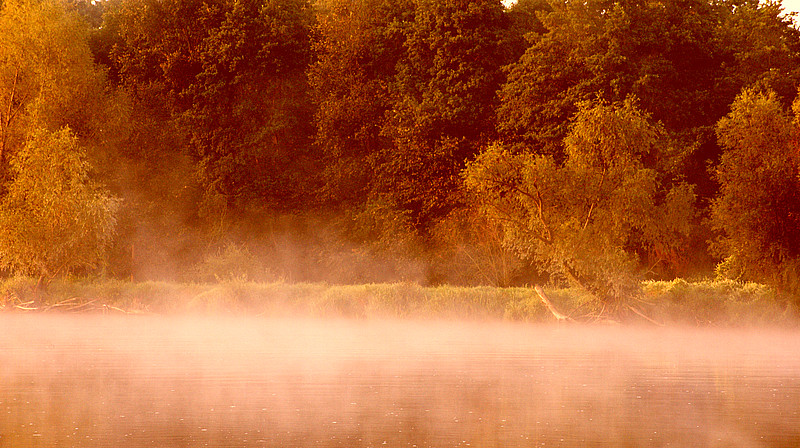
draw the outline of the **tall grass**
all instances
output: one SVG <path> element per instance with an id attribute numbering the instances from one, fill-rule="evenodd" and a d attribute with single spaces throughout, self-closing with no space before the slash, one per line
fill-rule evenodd
<path id="1" fill-rule="evenodd" d="M 676 322 L 692 324 L 735 325 L 794 324 L 800 321 L 800 314 L 797 306 L 798 302 L 793 298 L 781 296 L 772 288 L 756 283 L 745 283 L 728 280 L 690 282 L 680 279 L 670 281 L 662 281 L 644 282 L 642 300 L 650 304 L 657 318 L 667 322 Z"/>
<path id="2" fill-rule="evenodd" d="M 319 283 L 259 283 L 233 279 L 216 283 L 131 282 L 116 280 L 55 280 L 45 288 L 37 288 L 35 279 L 11 278 L 0 282 L 0 311 L 87 311 L 117 313 L 145 313 L 174 314 L 179 313 L 220 314 L 333 316 L 362 318 L 381 317 L 459 319 L 498 319 L 540 322 L 550 322 L 554 320 L 532 288 L 461 287 L 451 286 L 424 287 L 413 283 L 334 285 Z M 795 303 L 781 298 L 774 290 L 758 284 L 729 282 L 687 282 L 681 279 L 668 282 L 644 282 L 638 307 L 656 322 L 708 325 L 740 325 L 791 324 L 800 321 Z M 570 289 L 548 289 L 547 294 L 558 309 L 580 320 L 587 297 L 579 291 Z"/>

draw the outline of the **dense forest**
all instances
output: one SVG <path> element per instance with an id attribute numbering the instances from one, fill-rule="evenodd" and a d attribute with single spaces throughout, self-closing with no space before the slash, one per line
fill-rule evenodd
<path id="1" fill-rule="evenodd" d="M 103 276 L 116 278 L 203 281 L 231 278 L 352 283 L 404 280 L 425 284 L 516 285 L 548 282 L 581 287 L 611 308 L 636 294 L 642 279 L 725 278 L 762 282 L 796 298 L 800 285 L 800 31 L 778 2 L 747 0 L 520 0 L 510 6 L 491 0 L 4 0 L 0 12 L 0 267 L 5 275 L 27 275 L 45 280 L 59 276 Z"/>

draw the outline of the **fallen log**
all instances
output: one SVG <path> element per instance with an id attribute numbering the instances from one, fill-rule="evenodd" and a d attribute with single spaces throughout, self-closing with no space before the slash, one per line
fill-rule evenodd
<path id="1" fill-rule="evenodd" d="M 563 321 L 574 322 L 574 319 L 558 311 L 546 295 L 540 286 L 536 285 L 534 289 L 544 304 L 550 312 L 559 322 Z"/>

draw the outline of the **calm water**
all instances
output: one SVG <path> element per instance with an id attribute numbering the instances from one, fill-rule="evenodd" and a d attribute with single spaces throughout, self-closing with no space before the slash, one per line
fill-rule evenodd
<path id="1" fill-rule="evenodd" d="M 800 447 L 800 332 L 629 328 L 428 322 L 235 319 L 33 315 L 0 315 L 0 447 L 525 447 L 548 446 L 581 447 Z"/>

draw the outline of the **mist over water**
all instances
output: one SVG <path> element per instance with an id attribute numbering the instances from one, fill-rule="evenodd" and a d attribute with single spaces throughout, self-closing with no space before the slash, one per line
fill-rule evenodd
<path id="1" fill-rule="evenodd" d="M 420 321 L 26 315 L 0 315 L 0 447 L 379 447 L 482 447 L 585 446 L 800 447 L 800 333 L 782 330 L 733 330 L 572 326 L 537 326 L 521 324 Z"/>

